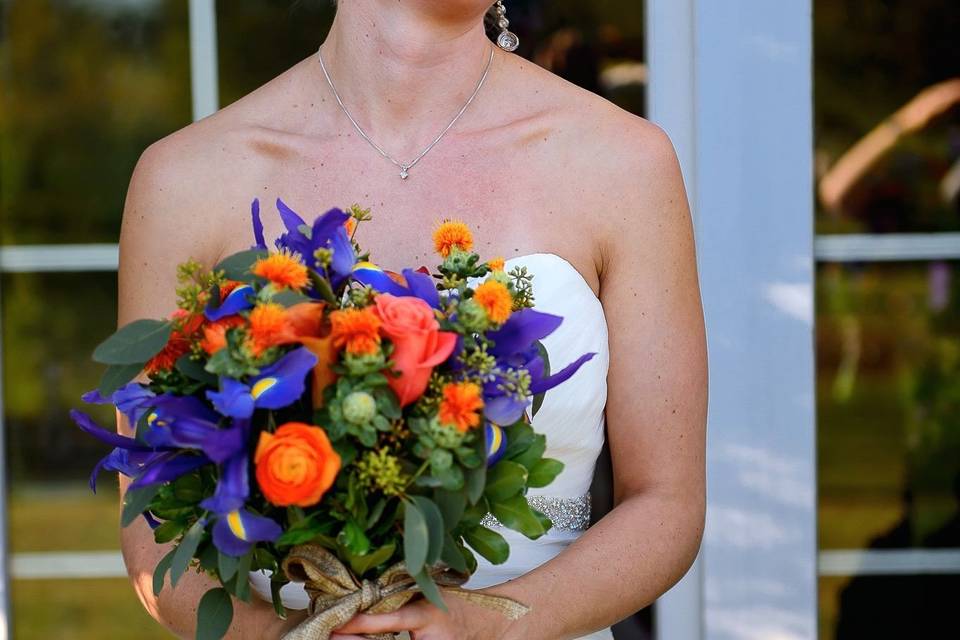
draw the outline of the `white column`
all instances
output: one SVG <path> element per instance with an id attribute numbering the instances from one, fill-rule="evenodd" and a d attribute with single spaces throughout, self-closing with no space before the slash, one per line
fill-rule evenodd
<path id="1" fill-rule="evenodd" d="M 651 117 L 671 133 L 683 164 L 695 218 L 710 357 L 710 406 L 708 426 L 708 525 L 699 563 L 684 581 L 657 603 L 659 640 L 785 638 L 816 638 L 816 508 L 813 314 L 811 0 L 791 0 L 773 3 L 762 0 L 648 0 Z"/>
<path id="2" fill-rule="evenodd" d="M 219 107 L 216 9 L 214 0 L 189 0 L 189 19 L 191 76 L 193 119 L 198 120 L 214 113 Z"/>

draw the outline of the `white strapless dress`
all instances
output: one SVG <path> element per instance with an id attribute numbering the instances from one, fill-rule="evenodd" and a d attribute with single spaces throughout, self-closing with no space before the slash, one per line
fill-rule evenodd
<path id="1" fill-rule="evenodd" d="M 564 471 L 547 488 L 531 490 L 527 498 L 541 499 L 549 503 L 580 502 L 589 492 L 596 462 L 604 441 L 606 382 L 609 359 L 607 327 L 601 304 L 581 274 L 565 259 L 553 253 L 536 253 L 513 258 L 507 261 L 507 270 L 515 266 L 525 266 L 532 275 L 536 309 L 564 317 L 562 325 L 543 341 L 553 370 L 558 370 L 586 352 L 596 352 L 596 357 L 584 364 L 573 377 L 545 395 L 544 401 L 532 424 L 535 430 L 547 436 L 546 456 L 563 461 Z M 465 587 L 479 589 L 512 580 L 551 560 L 582 535 L 583 529 L 564 529 L 556 527 L 537 540 L 531 540 L 516 532 L 500 527 L 499 531 L 510 544 L 510 556 L 505 564 L 493 565 L 477 555 L 478 568 Z M 285 606 L 292 609 L 306 609 L 307 596 L 300 584 L 288 584 L 281 591 Z M 251 573 L 253 589 L 266 600 L 270 599 L 269 578 L 261 573 Z M 609 628 L 580 638 L 580 640 L 612 640 L 613 636 Z"/>

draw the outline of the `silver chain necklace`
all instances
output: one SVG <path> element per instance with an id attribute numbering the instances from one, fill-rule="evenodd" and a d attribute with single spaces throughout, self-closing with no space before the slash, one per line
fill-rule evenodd
<path id="1" fill-rule="evenodd" d="M 491 45 L 490 53 L 482 75 L 472 93 L 454 117 L 432 142 L 428 145 L 412 160 L 406 163 L 398 161 L 369 137 L 350 113 L 344 104 L 325 66 L 322 54 L 322 46 L 318 53 L 318 59 L 324 75 L 341 109 L 361 137 L 384 158 L 400 169 L 400 179 L 407 180 L 410 170 L 428 153 L 433 149 L 460 118 L 476 97 L 484 83 L 490 70 L 494 55 L 494 49 Z"/>

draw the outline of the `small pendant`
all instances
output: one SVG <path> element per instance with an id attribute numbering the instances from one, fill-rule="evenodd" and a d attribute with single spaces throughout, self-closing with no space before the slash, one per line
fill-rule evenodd
<path id="1" fill-rule="evenodd" d="M 401 179 L 405 180 L 409 177 L 408 167 L 404 165 L 403 164 L 400 168 L 400 175 Z"/>

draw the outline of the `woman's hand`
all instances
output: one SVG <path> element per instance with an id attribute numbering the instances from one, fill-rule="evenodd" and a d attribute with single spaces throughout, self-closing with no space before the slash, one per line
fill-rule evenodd
<path id="1" fill-rule="evenodd" d="M 422 598 L 391 613 L 374 615 L 359 614 L 333 634 L 331 640 L 364 640 L 361 634 L 410 632 L 411 640 L 496 640 L 504 637 L 511 622 L 500 613 L 479 607 L 455 596 L 445 597 L 447 613 Z"/>

